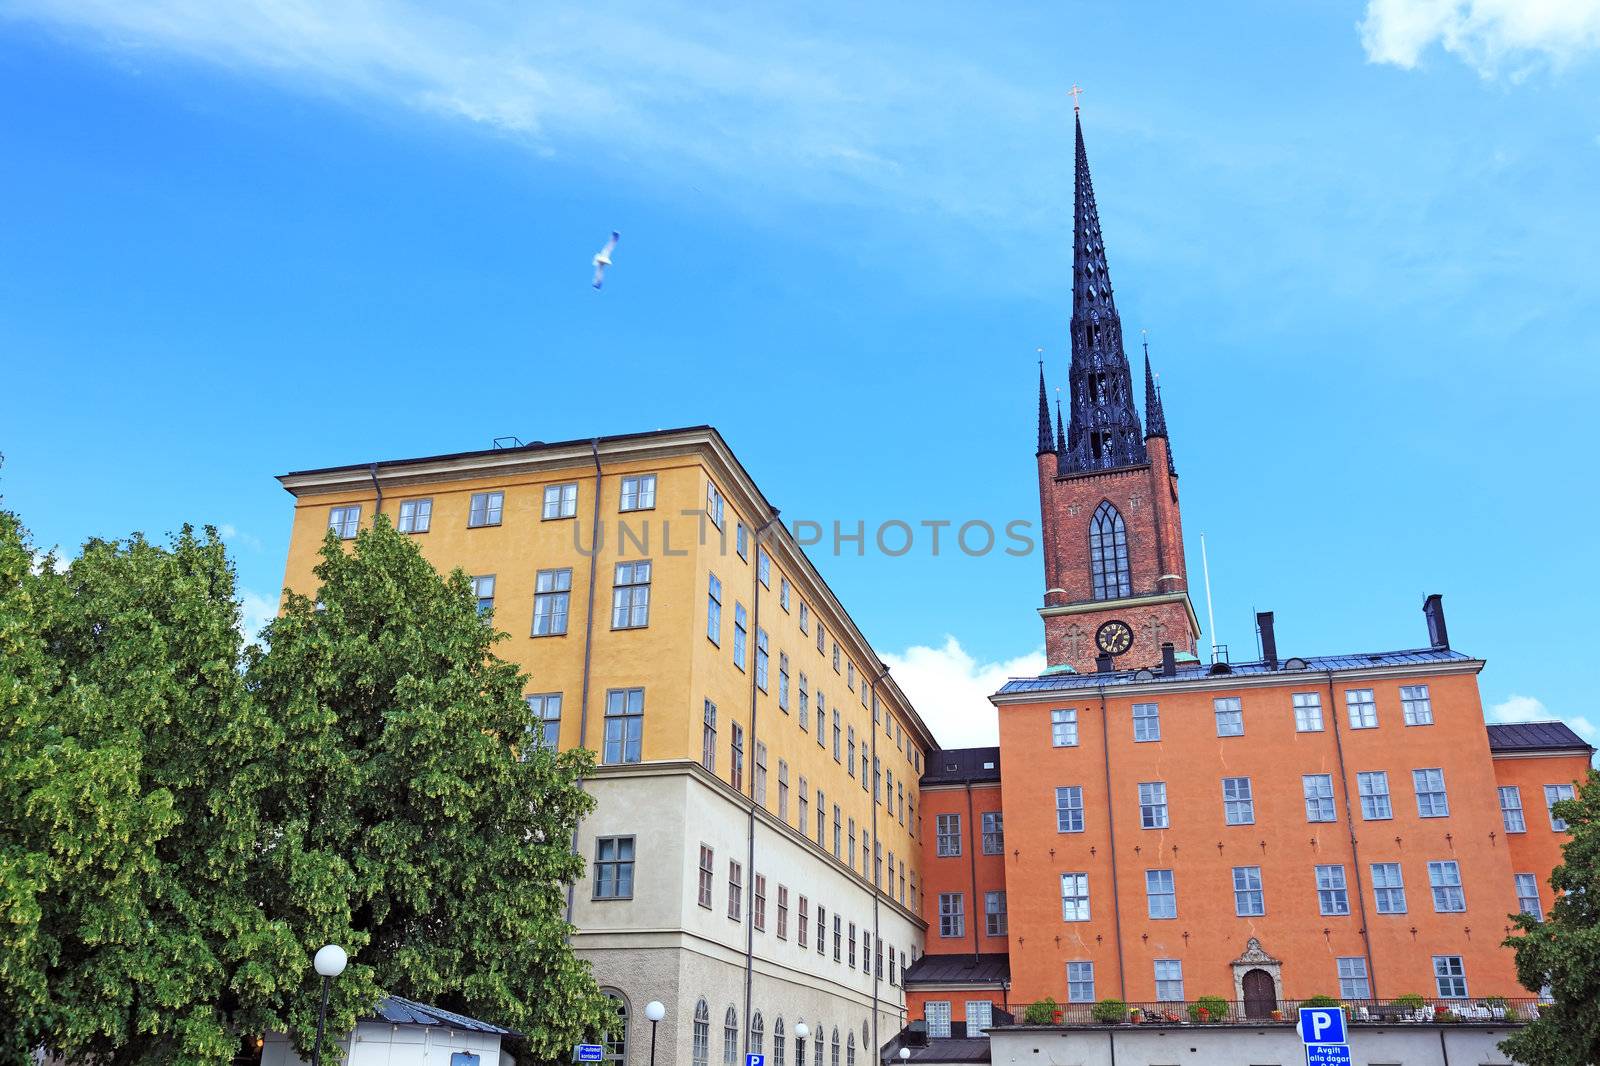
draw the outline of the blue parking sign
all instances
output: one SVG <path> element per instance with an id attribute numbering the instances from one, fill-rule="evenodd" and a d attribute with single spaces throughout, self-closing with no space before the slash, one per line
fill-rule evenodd
<path id="1" fill-rule="evenodd" d="M 765 1066 L 765 1056 L 761 1054 L 756 1054 L 752 1053 L 745 1056 L 745 1066 Z"/>
<path id="2" fill-rule="evenodd" d="M 1299 1012 L 1299 1031 L 1303 1041 L 1306 1045 L 1325 1044 L 1346 1044 L 1345 1017 L 1342 1007 L 1300 1007 Z"/>
<path id="3" fill-rule="evenodd" d="M 604 1046 L 597 1044 L 579 1044 L 574 1047 L 574 1062 L 601 1062 L 603 1058 Z"/>
<path id="4" fill-rule="evenodd" d="M 1311 1044 L 1306 1046 L 1306 1056 L 1307 1066 L 1353 1066 L 1349 1044 L 1339 1043 L 1337 1044 Z"/>

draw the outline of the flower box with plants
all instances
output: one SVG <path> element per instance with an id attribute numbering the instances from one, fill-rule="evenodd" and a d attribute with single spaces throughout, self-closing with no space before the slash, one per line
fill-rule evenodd
<path id="1" fill-rule="evenodd" d="M 1221 1022 L 1226 1020 L 1228 1012 L 1228 1002 L 1218 996 L 1203 996 L 1188 1006 L 1188 1013 L 1190 1021 L 1202 1024 Z"/>
<path id="2" fill-rule="evenodd" d="M 1131 1012 L 1125 1002 L 1118 999 L 1107 998 L 1096 1002 L 1091 1009 L 1091 1017 L 1096 1021 L 1102 1024 L 1116 1024 L 1128 1021 Z"/>

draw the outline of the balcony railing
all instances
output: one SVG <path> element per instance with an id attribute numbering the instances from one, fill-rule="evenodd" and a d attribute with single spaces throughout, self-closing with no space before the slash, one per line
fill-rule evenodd
<path id="1" fill-rule="evenodd" d="M 1300 1006 L 1330 1006 L 1328 999 L 1280 1001 L 1275 1007 L 1252 1002 L 1209 999 L 1194 1001 L 1127 1002 L 1118 1007 L 1115 1002 L 1057 1004 L 1048 1024 L 1076 1026 L 1101 1025 L 1233 1025 L 1240 1026 L 1295 1025 Z M 1458 1024 L 1517 1024 L 1537 1019 L 1542 1001 L 1535 998 L 1435 998 L 1405 997 L 1394 999 L 1372 999 L 1340 1001 L 1352 1025 Z M 1031 1003 L 1006 1003 L 1006 1008 L 1021 1025 L 1032 1024 L 1027 1019 Z"/>

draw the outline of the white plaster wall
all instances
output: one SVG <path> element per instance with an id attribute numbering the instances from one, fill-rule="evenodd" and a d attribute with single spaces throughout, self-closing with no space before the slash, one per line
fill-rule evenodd
<path id="1" fill-rule="evenodd" d="M 450 1066 L 452 1053 L 467 1052 L 479 1055 L 481 1066 L 500 1066 L 501 1038 L 495 1034 L 413 1025 L 395 1025 L 377 1022 L 361 1022 L 356 1028 L 354 1042 L 343 1041 L 345 1066 Z M 305 1061 L 298 1056 L 284 1034 L 270 1033 L 263 1039 L 262 1066 L 305 1066 Z"/>
<path id="2" fill-rule="evenodd" d="M 990 1033 L 992 1066 L 1208 1066 L 1301 1066 L 1305 1060 L 1303 1045 L 1291 1027 L 1255 1030 L 1244 1027 L 1189 1028 L 1140 1030 L 1117 1025 L 1103 1030 L 1000 1030 Z M 1351 1031 L 1352 1063 L 1365 1066 L 1518 1066 L 1495 1047 L 1513 1030 L 1457 1026 L 1420 1026 L 1393 1029 L 1357 1028 Z"/>

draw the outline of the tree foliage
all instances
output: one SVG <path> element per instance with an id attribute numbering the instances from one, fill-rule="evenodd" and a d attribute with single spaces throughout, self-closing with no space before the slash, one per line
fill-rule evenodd
<path id="1" fill-rule="evenodd" d="M 1550 882 L 1558 895 L 1543 923 L 1524 913 L 1512 917 L 1517 931 L 1505 943 L 1514 949 L 1519 980 L 1530 991 L 1548 987 L 1555 1002 L 1541 1007 L 1539 1017 L 1500 1045 L 1515 1060 L 1547 1066 L 1581 1066 L 1600 1061 L 1600 774 L 1592 770 L 1575 799 L 1555 804 L 1554 815 L 1566 820 L 1571 836 L 1563 848 L 1563 863 L 1554 870 Z"/>

